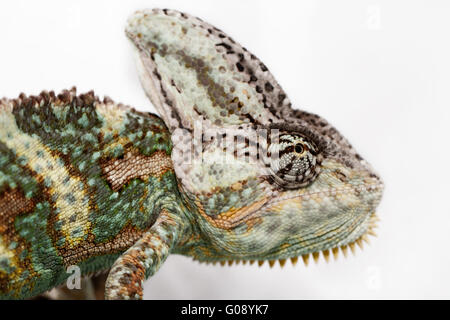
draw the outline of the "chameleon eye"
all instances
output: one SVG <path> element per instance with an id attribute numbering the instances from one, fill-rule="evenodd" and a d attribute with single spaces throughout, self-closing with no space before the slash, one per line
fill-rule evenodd
<path id="1" fill-rule="evenodd" d="M 270 169 L 272 176 L 276 183 L 285 188 L 289 189 L 293 189 L 305 186 L 312 182 L 319 174 L 321 157 L 316 146 L 310 141 L 303 136 L 298 134 L 282 134 L 276 143 L 272 143 L 269 147 L 270 159 Z"/>

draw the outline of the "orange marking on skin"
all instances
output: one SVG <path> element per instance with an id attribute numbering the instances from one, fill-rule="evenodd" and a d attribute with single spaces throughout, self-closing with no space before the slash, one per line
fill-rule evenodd
<path id="1" fill-rule="evenodd" d="M 234 191 L 238 191 L 242 189 L 243 186 L 241 182 L 237 182 L 231 185 L 231 189 Z"/>
<path id="2" fill-rule="evenodd" d="M 247 226 L 247 232 L 251 232 L 252 228 L 257 225 L 261 224 L 263 220 L 261 217 L 255 217 L 250 219 L 245 222 Z"/>
<path id="3" fill-rule="evenodd" d="M 228 211 L 221 213 L 216 216 L 209 216 L 205 211 L 202 205 L 199 201 L 196 201 L 196 204 L 201 215 L 210 223 L 216 227 L 227 230 L 232 228 L 240 224 L 245 223 L 256 218 L 251 214 L 257 211 L 267 202 L 266 197 L 264 199 L 254 202 L 250 205 L 239 208 L 232 208 Z"/>

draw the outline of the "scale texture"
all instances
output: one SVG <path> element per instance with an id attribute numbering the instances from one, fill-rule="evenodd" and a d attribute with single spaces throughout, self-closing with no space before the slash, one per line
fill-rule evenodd
<path id="1" fill-rule="evenodd" d="M 331 252 L 336 257 L 340 249 L 345 254 L 372 234 L 377 220 L 375 210 L 382 196 L 383 185 L 379 176 L 338 131 L 320 116 L 293 108 L 286 94 L 262 62 L 222 31 L 199 19 L 177 11 L 153 9 L 136 12 L 128 21 L 126 33 L 133 45 L 142 86 L 161 117 L 96 97 L 93 92 L 77 96 L 75 88 L 57 95 L 46 91 L 37 96 L 21 96 L 15 100 L 3 99 L 0 104 L 0 297 L 6 299 L 30 298 L 64 284 L 70 275 L 67 271 L 72 266 L 80 267 L 82 276 L 109 271 L 104 287 L 106 299 L 138 299 L 143 297 L 143 282 L 157 271 L 169 254 L 183 254 L 200 261 L 225 264 L 237 261 L 274 264 L 277 259 L 282 267 L 289 258 L 295 263 L 300 255 L 307 264 L 310 253 L 317 262 L 320 251 L 327 261 Z"/>

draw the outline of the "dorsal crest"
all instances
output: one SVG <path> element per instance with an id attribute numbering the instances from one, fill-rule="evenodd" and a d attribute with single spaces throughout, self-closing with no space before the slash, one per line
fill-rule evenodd
<path id="1" fill-rule="evenodd" d="M 253 124 L 267 125 L 282 120 L 283 114 L 291 112 L 291 104 L 285 93 L 264 64 L 250 52 L 220 30 L 209 24 L 195 17 L 175 11 L 154 9 L 136 12 L 129 20 L 126 33 L 138 49 L 138 62 L 142 83 L 150 99 L 172 131 L 177 128 L 193 129 L 193 121 L 202 120 L 210 124 L 219 126 Z"/>

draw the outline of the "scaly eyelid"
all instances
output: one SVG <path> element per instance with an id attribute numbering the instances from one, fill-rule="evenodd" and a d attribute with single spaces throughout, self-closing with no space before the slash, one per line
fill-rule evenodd
<path id="1" fill-rule="evenodd" d="M 285 132 L 289 134 L 297 134 L 304 137 L 308 142 L 312 144 L 313 148 L 309 150 L 315 155 L 324 151 L 329 142 L 326 138 L 322 136 L 312 129 L 307 127 L 303 125 L 296 124 L 282 123 L 272 123 L 269 127 L 269 129 L 277 129 Z"/>

